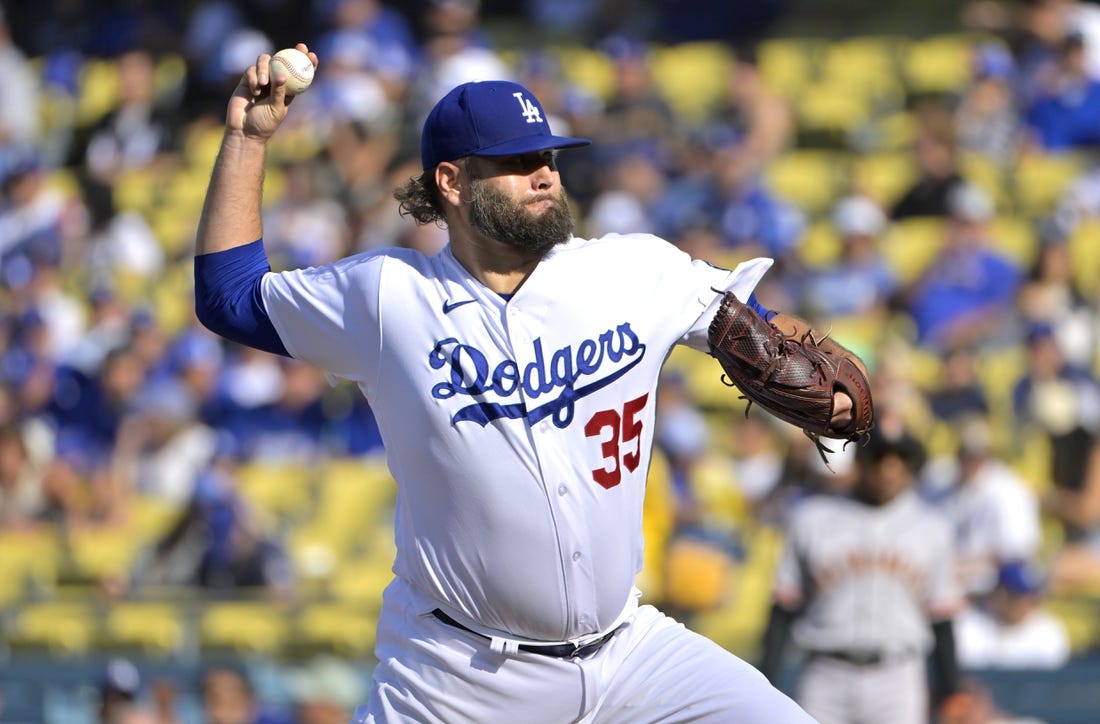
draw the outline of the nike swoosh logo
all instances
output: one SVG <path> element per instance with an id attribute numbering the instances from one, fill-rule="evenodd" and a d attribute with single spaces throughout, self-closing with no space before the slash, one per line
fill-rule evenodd
<path id="1" fill-rule="evenodd" d="M 448 314 L 455 309 L 463 305 L 476 301 L 472 299 L 466 299 L 455 302 L 444 301 L 443 303 L 442 310 L 444 314 Z"/>

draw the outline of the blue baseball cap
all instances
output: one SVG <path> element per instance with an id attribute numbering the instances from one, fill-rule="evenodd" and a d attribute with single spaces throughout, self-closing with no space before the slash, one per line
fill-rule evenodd
<path id="1" fill-rule="evenodd" d="M 533 93 L 521 85 L 510 81 L 494 80 L 468 82 L 453 89 L 436 104 L 425 121 L 421 139 L 421 159 L 424 170 L 432 169 L 440 163 L 474 155 L 483 156 L 505 156 L 525 154 L 549 149 L 585 146 L 592 142 L 586 139 L 552 135 L 543 108 Z"/>

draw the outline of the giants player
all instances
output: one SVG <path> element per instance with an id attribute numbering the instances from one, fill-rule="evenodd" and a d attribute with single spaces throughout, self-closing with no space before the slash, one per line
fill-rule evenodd
<path id="1" fill-rule="evenodd" d="M 929 705 L 926 656 L 933 650 L 940 702 L 958 688 L 952 617 L 962 607 L 963 597 L 956 580 L 950 527 L 919 499 L 910 484 L 924 454 L 918 442 L 892 424 L 900 420 L 881 416 L 867 446 L 857 449 L 858 475 L 851 494 L 820 494 L 801 503 L 793 513 L 786 532 L 786 545 L 776 574 L 775 601 L 765 635 L 761 670 L 774 682 L 778 675 L 783 651 L 792 622 L 795 642 L 806 655 L 798 685 L 796 700 L 823 724 L 927 724 Z"/>
<path id="2" fill-rule="evenodd" d="M 576 239 L 553 149 L 585 145 L 587 140 L 552 136 L 539 101 L 517 83 L 490 81 L 461 85 L 439 101 L 424 125 L 421 150 L 424 173 L 398 190 L 402 210 L 420 223 L 446 223 L 449 245 L 433 257 L 403 248 L 364 253 L 319 268 L 271 273 L 262 247 L 260 217 L 265 145 L 287 114 L 283 84 L 270 84 L 268 54 L 248 68 L 228 104 L 227 125 L 199 226 L 195 264 L 197 312 L 207 327 L 237 342 L 308 361 L 359 386 L 376 413 L 397 486 L 395 579 L 384 593 L 371 695 L 356 717 L 363 722 L 624 721 L 802 722 L 811 720 L 752 667 L 651 607 L 639 605 L 634 581 L 643 561 L 642 504 L 651 449 L 658 375 L 673 344 L 706 348 L 706 329 L 724 289 L 747 300 L 772 261 L 753 259 L 730 271 L 695 262 L 665 241 L 646 235 Z M 840 425 L 850 418 L 851 400 L 843 396 L 836 407 Z M 780 324 L 806 331 L 805 323 L 780 315 Z"/>

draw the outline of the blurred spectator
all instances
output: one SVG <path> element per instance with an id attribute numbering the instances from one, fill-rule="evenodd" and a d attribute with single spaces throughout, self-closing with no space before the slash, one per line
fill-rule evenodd
<path id="1" fill-rule="evenodd" d="M 1095 307 L 1081 291 L 1074 278 L 1075 271 L 1066 230 L 1060 223 L 1052 219 L 1043 224 L 1037 255 L 1019 291 L 1017 305 L 1025 327 L 1034 323 L 1048 324 L 1052 327 L 1068 362 L 1078 367 L 1087 368 L 1093 364 L 1100 332 L 1100 318 Z"/>
<path id="2" fill-rule="evenodd" d="M 959 169 L 958 142 L 955 130 L 955 121 L 947 109 L 941 105 L 927 105 L 917 110 L 918 128 L 914 150 L 918 175 L 916 180 L 892 206 L 889 215 L 892 220 L 930 216 L 943 217 L 949 214 L 949 196 L 952 190 L 963 181 Z"/>
<path id="3" fill-rule="evenodd" d="M 171 168 L 178 162 L 178 108 L 163 107 L 157 96 L 156 79 L 156 59 L 148 49 L 138 48 L 123 53 L 113 61 L 117 70 L 119 93 L 117 106 L 89 129 L 87 138 L 78 142 L 74 149 L 91 181 L 110 186 L 125 172 L 138 169 Z"/>
<path id="4" fill-rule="evenodd" d="M 1068 634 L 1062 621 L 1043 609 L 1044 585 L 1035 567 L 1026 560 L 1005 561 L 996 572 L 995 586 L 982 604 L 970 606 L 955 619 L 960 666 L 967 669 L 1058 669 L 1068 662 L 1071 652 Z"/>
<path id="5" fill-rule="evenodd" d="M 776 524 L 778 516 L 773 513 L 770 503 L 782 479 L 784 463 L 784 446 L 774 424 L 762 415 L 749 415 L 739 421 L 737 425 L 732 427 L 732 443 L 731 460 L 734 470 L 734 476 L 740 493 L 749 506 L 752 519 L 767 524 Z"/>
<path id="6" fill-rule="evenodd" d="M 102 724 L 160 724 L 157 719 L 141 702 L 142 686 L 141 676 L 137 668 L 130 660 L 123 658 L 112 658 L 107 663 L 99 687 L 98 721 Z"/>
<path id="7" fill-rule="evenodd" d="M 326 436 L 329 425 L 324 407 L 326 384 L 323 374 L 315 367 L 290 358 L 277 358 L 267 355 L 276 362 L 282 377 L 276 398 L 241 411 L 240 424 L 234 427 L 244 458 L 253 460 L 310 462 L 316 460 L 325 452 Z"/>
<path id="8" fill-rule="evenodd" d="M 283 163 L 285 186 L 283 194 L 266 205 L 263 218 L 265 247 L 277 267 L 301 268 L 323 264 L 345 256 L 351 251 L 347 213 L 340 203 L 324 195 L 319 184 L 317 164 L 309 161 Z"/>
<path id="9" fill-rule="evenodd" d="M 613 85 L 602 114 L 598 140 L 600 151 L 609 160 L 628 154 L 640 154 L 649 158 L 662 170 L 667 169 L 669 161 L 667 144 L 673 136 L 676 120 L 672 109 L 660 92 L 652 73 L 650 49 L 642 38 L 617 33 L 601 40 L 596 47 L 608 60 L 613 70 Z"/>
<path id="10" fill-rule="evenodd" d="M 985 43 L 975 47 L 971 62 L 972 80 L 964 90 L 955 111 L 956 137 L 960 150 L 973 153 L 996 162 L 1000 167 L 1007 167 L 1016 159 L 1020 141 L 1020 116 L 1015 97 L 1015 63 L 1008 48 L 998 43 Z"/>
<path id="11" fill-rule="evenodd" d="M 1055 76 L 1024 111 L 1028 134 L 1028 142 L 1042 151 L 1059 152 L 1100 146 L 1100 130 L 1095 121 L 1100 109 L 1100 80 L 1092 76 L 1086 65 L 1084 36 L 1075 33 L 1069 35 L 1059 44 Z"/>
<path id="12" fill-rule="evenodd" d="M 275 537 L 271 535 L 238 489 L 236 450 L 229 436 L 221 436 L 216 456 L 209 470 L 200 475 L 195 484 L 191 498 L 171 528 L 148 550 L 141 555 L 131 574 L 131 586 L 138 591 L 148 586 L 193 585 L 206 589 L 210 595 L 231 597 L 242 590 L 261 591 L 275 601 L 288 602 L 294 595 L 292 572 L 285 550 Z"/>
<path id="13" fill-rule="evenodd" d="M 1021 445 L 1027 444 L 1031 436 L 1040 435 L 1049 447 L 1050 487 L 1041 503 L 1043 512 L 1052 517 L 1062 528 L 1064 542 L 1051 569 L 1051 585 L 1056 588 L 1100 580 L 1100 406 L 1100 384 L 1088 370 L 1068 364 L 1050 325 L 1038 323 L 1029 330 L 1027 338 L 1027 369 L 1015 386 L 1013 394 L 1015 416 L 1019 427 L 1017 435 Z"/>
<path id="14" fill-rule="evenodd" d="M 80 200 L 50 185 L 39 153 L 33 149 L 21 149 L 5 158 L 0 158 L 0 245 L 0 280 L 7 286 L 19 286 L 32 276 L 35 266 L 50 265 L 67 269 L 82 262 L 78 245 L 87 233 L 87 217 Z"/>
<path id="15" fill-rule="evenodd" d="M 994 248 L 990 225 L 994 217 L 994 207 L 987 195 L 974 185 L 959 185 L 948 196 L 949 219 L 944 246 L 908 293 L 908 307 L 917 325 L 918 341 L 922 344 L 941 349 L 961 344 L 995 344 L 1005 339 L 1016 294 L 1022 279 L 1022 273 L 1010 259 Z"/>
<path id="16" fill-rule="evenodd" d="M 654 222 L 649 218 L 649 210 L 664 190 L 666 182 L 665 174 L 654 162 L 651 157 L 643 153 L 633 153 L 614 159 L 601 175 L 602 188 L 593 201 L 584 222 L 584 234 L 593 238 L 609 233 L 627 233 L 631 232 L 652 233 L 656 231 Z"/>
<path id="17" fill-rule="evenodd" d="M 949 348 L 945 351 L 942 362 L 942 372 L 935 387 L 927 392 L 930 413 L 937 419 L 948 424 L 956 424 L 970 416 L 984 416 L 990 412 L 988 396 L 980 378 L 978 353 L 973 347 L 966 345 L 958 345 Z"/>
<path id="18" fill-rule="evenodd" d="M 730 172 L 735 176 L 745 179 L 757 177 L 776 156 L 786 149 L 795 133 L 793 112 L 787 101 L 768 87 L 761 75 L 755 54 L 744 48 L 738 48 L 729 66 L 727 77 L 727 92 L 720 105 L 710 116 L 711 121 L 732 128 L 740 139 L 729 162 L 733 167 Z"/>
<path id="19" fill-rule="evenodd" d="M 0 86 L 0 148 L 26 146 L 38 140 L 42 132 L 40 124 L 40 76 L 29 62 L 24 50 L 13 42 L 11 30 L 2 7 L 0 7 L 0 66 L 5 67 L 5 81 Z"/>
<path id="20" fill-rule="evenodd" d="M 126 346 L 109 350 L 100 368 L 90 375 L 73 368 L 60 368 L 48 414 L 57 436 L 57 457 L 50 469 L 47 479 L 52 497 L 72 522 L 115 520 L 123 511 L 125 501 L 119 479 L 112 474 L 111 466 L 120 425 L 132 408 L 133 401 L 146 384 L 146 370 L 140 359 Z"/>
<path id="21" fill-rule="evenodd" d="M 215 664 L 204 670 L 200 682 L 200 693 L 205 724 L 291 724 L 290 720 L 273 712 L 266 711 L 257 700 L 256 694 L 249 676 L 245 670 L 228 664 Z"/>
<path id="22" fill-rule="evenodd" d="M 183 506 L 193 496 L 196 479 L 211 463 L 216 447 L 216 432 L 197 421 L 197 407 L 187 388 L 180 382 L 167 378 L 151 385 L 138 396 L 133 409 L 120 424 L 112 464 L 112 474 L 119 478 L 118 484 L 128 497 L 136 494 L 178 507 Z"/>
<path id="23" fill-rule="evenodd" d="M 320 656 L 308 662 L 291 676 L 290 690 L 294 705 L 296 724 L 345 724 L 352 720 L 352 716 L 357 707 L 365 702 L 368 692 L 365 676 L 349 663 L 331 656 Z"/>
<path id="24" fill-rule="evenodd" d="M 25 438 L 23 430 L 14 423 L 0 424 L 0 531 L 9 531 L 36 527 L 44 521 L 47 511 L 47 502 L 43 479 L 45 460 L 41 459 L 41 451 L 36 451 Z"/>
<path id="25" fill-rule="evenodd" d="M 685 376 L 677 371 L 667 371 L 662 376 L 657 397 L 658 402 L 654 443 L 664 452 L 669 464 L 671 480 L 677 506 L 675 521 L 676 527 L 689 527 L 701 525 L 704 513 L 693 489 L 695 471 L 709 448 L 709 429 L 705 418 L 691 397 Z"/>
<path id="26" fill-rule="evenodd" d="M 802 308 L 811 318 L 832 319 L 869 315 L 882 318 L 898 287 L 896 276 L 880 250 L 880 241 L 887 222 L 884 212 L 874 201 L 863 195 L 853 195 L 843 199 L 833 208 L 832 223 L 841 240 L 841 254 L 836 262 L 824 267 L 810 270 L 803 286 Z"/>
<path id="27" fill-rule="evenodd" d="M 957 558 L 958 576 L 966 593 L 975 600 L 990 592 L 996 581 L 998 567 L 1004 561 L 1030 559 L 1039 553 L 1041 530 L 1038 500 L 1034 492 L 1024 480 L 995 454 L 992 427 L 985 416 L 971 416 L 957 423 L 960 439 L 949 488 L 940 506 L 953 527 Z"/>
<path id="28" fill-rule="evenodd" d="M 487 79 L 512 79 L 514 72 L 493 47 L 481 28 L 480 0 L 428 0 L 422 16 L 425 27 L 425 36 L 421 42 L 422 54 L 410 86 L 407 114 L 402 126 L 406 135 L 404 146 L 410 149 L 418 148 L 417 135 L 428 113 L 435 103 L 454 87 L 468 81 Z"/>

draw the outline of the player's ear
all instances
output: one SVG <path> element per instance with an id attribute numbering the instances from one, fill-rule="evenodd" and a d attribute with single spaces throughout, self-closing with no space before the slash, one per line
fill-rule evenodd
<path id="1" fill-rule="evenodd" d="M 462 201 L 462 193 L 464 186 L 464 175 L 461 168 L 458 164 L 444 161 L 438 164 L 435 171 L 435 179 L 440 195 L 444 202 L 458 207 Z"/>

